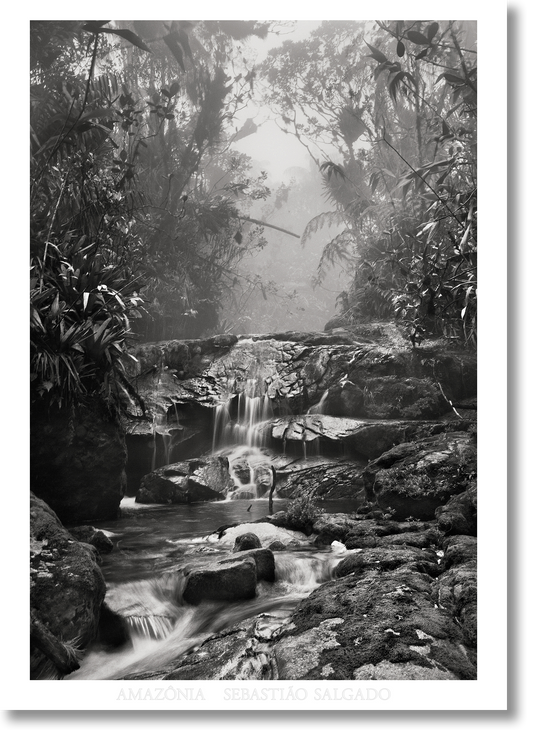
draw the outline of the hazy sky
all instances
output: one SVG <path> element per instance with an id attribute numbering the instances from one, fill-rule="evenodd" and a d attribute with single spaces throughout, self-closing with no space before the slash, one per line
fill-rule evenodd
<path id="1" fill-rule="evenodd" d="M 234 144 L 234 148 L 249 155 L 259 163 L 262 169 L 267 170 L 274 180 L 280 181 L 284 172 L 294 166 L 308 167 L 309 157 L 307 152 L 294 136 L 282 133 L 273 121 L 268 121 L 261 124 L 271 113 L 268 109 L 263 110 L 256 105 L 252 105 L 242 112 L 239 118 L 242 124 L 248 118 L 252 117 L 260 127 L 256 133 L 240 140 Z M 308 36 L 310 32 L 319 26 L 322 21 L 295 21 L 292 30 L 288 28 L 284 29 L 281 35 L 271 33 L 263 40 L 253 37 L 246 43 L 257 54 L 255 62 L 259 63 L 265 59 L 269 49 L 280 45 L 286 40 L 298 41 Z"/>

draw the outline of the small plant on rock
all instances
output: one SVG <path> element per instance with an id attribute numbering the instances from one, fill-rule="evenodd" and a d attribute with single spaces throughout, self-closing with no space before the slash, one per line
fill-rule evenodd
<path id="1" fill-rule="evenodd" d="M 307 534 L 311 533 L 313 523 L 324 510 L 315 503 L 310 494 L 306 494 L 297 497 L 290 502 L 287 509 L 287 521 L 292 528 L 305 531 Z"/>

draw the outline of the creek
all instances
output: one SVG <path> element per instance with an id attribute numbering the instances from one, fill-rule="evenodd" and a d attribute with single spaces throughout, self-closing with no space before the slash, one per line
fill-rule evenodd
<path id="1" fill-rule="evenodd" d="M 112 538 L 116 549 L 102 560 L 102 568 L 108 588 L 106 599 L 113 609 L 125 617 L 131 636 L 131 645 L 120 651 L 110 651 L 96 644 L 87 654 L 79 669 L 68 679 L 127 679 L 136 674 L 160 669 L 201 644 L 207 637 L 253 616 L 261 616 L 261 630 L 270 633 L 283 624 L 297 604 L 320 584 L 328 580 L 339 558 L 332 550 L 320 550 L 305 542 L 304 535 L 292 534 L 299 546 L 275 552 L 276 583 L 258 583 L 256 599 L 235 603 L 203 603 L 197 606 L 187 605 L 182 598 L 184 577 L 181 570 L 185 565 L 200 566 L 206 561 L 212 561 L 231 554 L 234 536 L 220 537 L 212 531 L 223 525 L 242 521 L 247 526 L 239 527 L 241 532 L 257 528 L 252 522 L 268 514 L 268 500 L 256 499 L 249 510 L 249 499 L 180 506 L 144 506 L 126 498 L 121 519 L 106 524 L 104 531 Z M 354 511 L 353 503 L 330 500 L 321 505 L 329 512 Z M 276 500 L 275 509 L 280 510 L 288 505 L 286 500 Z"/>
<path id="2" fill-rule="evenodd" d="M 107 585 L 106 601 L 111 608 L 123 616 L 128 626 L 131 642 L 120 650 L 111 650 L 95 643 L 86 654 L 79 670 L 71 674 L 68 679 L 129 679 L 160 671 L 197 647 L 211 635 L 256 616 L 260 632 L 267 638 L 286 621 L 298 603 L 319 585 L 330 579 L 340 556 L 332 549 L 318 550 L 304 534 L 255 523 L 269 513 L 268 491 L 264 496 L 265 475 L 253 470 L 271 466 L 268 452 L 259 446 L 261 437 L 253 428 L 271 414 L 270 403 L 262 398 L 239 396 L 236 416 L 232 420 L 228 404 L 216 409 L 213 434 L 213 453 L 227 455 L 235 488 L 224 501 L 179 505 L 149 505 L 136 503 L 132 497 L 123 499 L 120 519 L 105 524 L 104 532 L 114 541 L 112 554 L 103 557 L 102 569 Z M 232 603 L 207 601 L 193 607 L 183 601 L 184 567 L 199 567 L 232 554 L 235 537 L 230 528 L 222 536 L 215 530 L 231 524 L 240 524 L 238 533 L 263 531 L 263 547 L 270 543 L 268 533 L 287 547 L 275 552 L 276 579 L 274 583 L 258 582 L 255 599 Z M 325 501 L 319 505 L 330 513 L 355 511 L 358 501 Z M 245 484 L 235 470 L 245 459 L 250 474 Z M 287 508 L 288 501 L 274 496 L 274 512 Z M 159 432 L 166 431 L 158 419 Z"/>

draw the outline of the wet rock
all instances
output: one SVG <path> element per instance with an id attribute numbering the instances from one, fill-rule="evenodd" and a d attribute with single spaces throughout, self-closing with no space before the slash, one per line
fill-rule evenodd
<path id="1" fill-rule="evenodd" d="M 181 504 L 185 504 L 224 499 L 229 491 L 233 488 L 233 483 L 229 474 L 227 457 L 212 457 L 206 459 L 185 461 L 162 467 L 150 473 L 143 477 L 136 499 L 137 503 Z"/>
<path id="2" fill-rule="evenodd" d="M 103 531 L 87 525 L 75 527 L 70 527 L 69 531 L 72 536 L 79 541 L 92 545 L 101 553 L 108 553 L 112 551 L 114 546 L 112 541 Z"/>
<path id="3" fill-rule="evenodd" d="M 313 452 L 325 454 L 338 455 L 350 454 L 356 458 L 368 460 L 376 458 L 397 445 L 437 435 L 455 427 L 455 423 L 402 420 L 356 419 L 344 417 L 336 417 L 323 414 L 311 414 L 298 416 L 289 416 L 267 420 L 256 426 L 266 444 L 296 455 L 302 454 L 304 445 L 309 455 Z"/>
<path id="4" fill-rule="evenodd" d="M 476 538 L 464 536 L 455 536 L 446 541 L 444 546 L 445 552 L 443 563 L 444 572 L 438 577 L 433 585 L 432 594 L 436 604 L 449 612 L 461 625 L 466 641 L 469 646 L 475 647 L 477 642 L 477 561 Z"/>
<path id="5" fill-rule="evenodd" d="M 62 642 L 83 649 L 96 637 L 101 606 L 105 593 L 104 579 L 97 563 L 95 550 L 92 546 L 76 541 L 61 524 L 58 517 L 45 502 L 31 494 L 30 503 L 30 605 L 38 620 L 56 637 Z M 54 673 L 44 655 L 33 646 L 31 652 L 31 679 Z"/>
<path id="6" fill-rule="evenodd" d="M 352 500 L 364 497 L 363 476 L 364 463 L 360 461 L 344 461 L 340 462 L 324 461 L 320 462 L 316 460 L 295 469 L 287 468 L 278 473 L 278 480 L 276 486 L 276 494 L 282 498 L 296 498 L 301 495 L 309 496 L 318 502 L 323 499 L 347 499 Z"/>
<path id="7" fill-rule="evenodd" d="M 344 514 L 338 521 L 338 529 L 358 529 L 361 539 L 372 534 L 382 546 L 346 556 L 339 562 L 335 579 L 325 583 L 300 604 L 289 620 L 267 635 L 259 630 L 261 618 L 246 620 L 210 637 L 194 651 L 183 656 L 158 672 L 134 675 L 132 679 L 221 679 L 237 677 L 241 679 L 326 679 L 330 680 L 389 679 L 421 680 L 454 679 L 475 679 L 475 572 L 473 538 L 462 535 L 444 541 L 444 556 L 439 564 L 436 550 L 388 543 L 396 538 L 410 535 L 437 534 L 435 523 L 382 520 L 358 520 Z M 224 567 L 233 559 L 254 555 L 258 575 L 258 558 L 270 550 L 257 549 L 244 551 L 218 563 Z M 335 515 L 324 515 L 323 523 L 333 524 Z"/>
<path id="8" fill-rule="evenodd" d="M 261 542 L 257 535 L 253 533 L 249 532 L 239 536 L 236 538 L 233 550 L 235 552 L 240 552 L 246 550 L 250 550 L 258 548 L 261 548 Z"/>
<path id="9" fill-rule="evenodd" d="M 465 432 L 451 432 L 437 435 L 436 437 L 398 445 L 382 455 L 367 466 L 364 473 L 364 482 L 368 499 L 375 500 L 382 509 L 392 514 L 395 519 L 413 518 L 423 520 L 433 519 L 437 508 L 448 502 L 450 498 L 465 491 L 472 473 L 475 469 L 476 454 L 471 435 Z"/>
<path id="10" fill-rule="evenodd" d="M 400 567 L 404 567 L 434 576 L 438 575 L 440 571 L 437 565 L 437 556 L 434 551 L 412 548 L 390 547 L 377 547 L 370 549 L 366 549 L 347 555 L 334 570 L 335 577 L 340 578 L 352 575 L 359 577 L 367 575 L 369 570 L 375 570 L 380 572 L 393 570 Z"/>
<path id="11" fill-rule="evenodd" d="M 336 333 L 277 333 L 269 335 L 225 336 L 223 340 L 170 341 L 137 346 L 135 353 L 138 361 L 134 378 L 149 410 L 156 405 L 213 407 L 225 401 L 229 392 L 235 395 L 245 392 L 247 381 L 254 378 L 259 396 L 266 394 L 277 404 L 277 413 L 291 413 L 305 411 L 320 400 L 326 389 L 331 391 L 331 407 L 325 411 L 343 416 L 366 416 L 420 418 L 433 418 L 449 407 L 442 394 L 452 401 L 475 395 L 476 361 L 474 354 L 457 348 L 445 339 L 428 341 L 422 349 L 413 350 L 409 339 L 392 323 L 374 323 Z"/>
<path id="12" fill-rule="evenodd" d="M 371 566 L 360 574 L 351 574 L 341 579 L 324 584 L 299 605 L 273 647 L 280 679 L 313 679 L 346 680 L 386 677 L 393 679 L 475 679 L 474 653 L 469 649 L 461 629 L 447 610 L 436 608 L 431 598 L 431 577 L 414 569 L 411 563 L 385 572 Z"/>
<path id="13" fill-rule="evenodd" d="M 165 673 L 149 673 L 149 679 L 178 680 L 268 680 L 276 679 L 275 663 L 268 651 L 268 646 L 256 621 L 249 619 L 212 636 L 199 647 L 168 668 Z M 145 674 L 142 679 L 148 679 Z"/>
<path id="14" fill-rule="evenodd" d="M 187 461 L 160 468 L 146 475 L 142 478 L 140 487 L 135 499 L 137 503 L 181 504 L 185 504 L 189 503 L 188 484 L 189 465 Z"/>
<path id="15" fill-rule="evenodd" d="M 332 514 L 320 513 L 313 522 L 313 531 L 317 536 L 316 544 L 329 546 L 334 541 L 344 542 L 354 528 L 356 523 L 355 519 L 350 514 Z"/>
<path id="16" fill-rule="evenodd" d="M 40 412 L 36 406 L 32 407 L 31 428 L 31 464 L 30 481 L 32 491 L 52 508 L 64 524 L 75 524 L 98 519 L 113 519 L 118 516 L 120 503 L 126 489 L 126 476 L 125 472 L 127 456 L 124 431 L 118 423 L 107 416 L 103 408 L 95 401 L 73 413 L 61 412 Z"/>
<path id="17" fill-rule="evenodd" d="M 263 547 L 268 547 L 272 542 L 277 541 L 285 545 L 298 546 L 309 543 L 309 539 L 305 534 L 301 532 L 283 528 L 272 523 L 263 521 L 259 521 L 236 525 L 226 529 L 220 539 L 220 543 L 225 546 L 232 547 L 237 537 L 245 533 L 253 533 L 257 535 L 260 540 Z"/>
<path id="18" fill-rule="evenodd" d="M 98 643 L 108 647 L 116 648 L 121 647 L 131 642 L 131 638 L 128 626 L 124 617 L 111 609 L 104 600 L 101 607 L 97 637 Z"/>
<path id="19" fill-rule="evenodd" d="M 222 601 L 231 602 L 253 598 L 256 593 L 257 570 L 255 561 L 249 555 L 241 559 L 221 561 L 201 568 L 184 571 L 186 575 L 185 587 L 183 593 L 183 600 L 193 605 L 197 605 L 203 601 Z"/>
<path id="20" fill-rule="evenodd" d="M 436 509 L 435 516 L 438 522 L 439 529 L 444 533 L 454 535 L 458 534 L 477 535 L 477 485 L 473 482 L 466 491 L 453 497 L 443 506 Z"/>
<path id="21" fill-rule="evenodd" d="M 245 550 L 232 555 L 219 563 L 223 564 L 228 560 L 251 559 L 255 562 L 256 568 L 256 577 L 257 581 L 275 582 L 275 559 L 271 549 L 259 548 Z"/>

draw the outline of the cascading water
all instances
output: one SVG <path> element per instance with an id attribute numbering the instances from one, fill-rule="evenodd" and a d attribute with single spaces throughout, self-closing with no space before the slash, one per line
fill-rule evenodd
<path id="1" fill-rule="evenodd" d="M 152 426 L 153 442 L 152 463 L 151 470 L 153 471 L 157 466 L 157 435 L 161 436 L 163 442 L 165 458 L 165 464 L 170 464 L 170 458 L 172 438 L 168 425 L 166 412 L 161 407 L 157 407 L 157 409 L 153 414 Z"/>
<path id="2" fill-rule="evenodd" d="M 267 394 L 258 395 L 260 387 L 257 379 L 247 379 L 244 392 L 229 397 L 226 401 L 215 408 L 212 448 L 213 453 L 223 451 L 229 462 L 229 471 L 236 489 L 228 494 L 228 500 L 260 498 L 269 492 L 274 482 L 273 471 L 268 457 L 259 449 L 263 443 L 263 435 L 259 428 L 262 422 L 273 417 L 272 401 Z"/>
<path id="3" fill-rule="evenodd" d="M 179 569 L 144 580 L 109 585 L 106 601 L 125 618 L 131 637 L 131 645 L 112 653 L 96 646 L 85 657 L 79 670 L 71 674 L 67 679 L 128 679 L 141 673 L 154 673 L 180 658 L 214 634 L 229 627 L 233 627 L 253 616 L 262 616 L 262 627 L 271 633 L 282 625 L 300 600 L 321 584 L 331 578 L 333 569 L 339 560 L 330 552 L 297 550 L 276 553 L 276 583 L 259 583 L 255 600 L 230 604 L 206 602 L 196 606 L 187 605 L 182 598 L 184 577 Z M 207 539 L 196 540 L 197 548 L 206 554 L 204 545 Z M 211 555 L 220 554 L 220 545 L 210 547 Z"/>
<path id="4" fill-rule="evenodd" d="M 310 545 L 305 535 L 296 543 L 294 533 L 266 524 L 245 524 L 263 519 L 269 508 L 269 495 L 274 486 L 273 459 L 265 448 L 260 425 L 274 416 L 272 402 L 267 393 L 265 381 L 256 376 L 238 384 L 241 391 L 234 391 L 236 383 L 228 384 L 227 399 L 214 409 L 212 453 L 227 456 L 234 489 L 224 501 L 175 507 L 132 504 L 130 499 L 124 500 L 122 518 L 107 524 L 116 546 L 112 554 L 104 558 L 102 565 L 107 584 L 106 603 L 126 621 L 131 643 L 111 652 L 102 645 L 95 644 L 82 661 L 80 668 L 67 679 L 127 679 L 148 673 L 155 679 L 165 676 L 164 670 L 214 634 L 256 616 L 260 630 L 272 633 L 283 624 L 300 600 L 330 578 L 340 557 L 331 549 L 322 552 Z M 254 600 L 230 603 L 206 602 L 193 606 L 183 601 L 184 567 L 210 564 L 231 554 L 235 539 L 230 528 L 222 537 L 211 530 L 230 526 L 239 523 L 239 529 L 260 533 L 259 527 L 270 526 L 289 548 L 275 552 L 275 583 L 258 582 Z M 163 439 L 166 462 L 170 462 L 174 424 L 163 406 L 153 419 L 154 465 L 156 461 L 156 440 L 159 435 Z M 315 432 L 304 430 L 302 437 L 302 455 L 306 457 L 308 444 L 313 447 Z M 321 413 L 328 393 L 309 413 Z M 278 508 L 286 507 L 288 501 L 277 499 Z M 272 540 L 262 537 L 263 547 L 268 547 Z M 181 427 L 176 409 L 176 428 Z"/>
<path id="5" fill-rule="evenodd" d="M 329 394 L 329 390 L 325 390 L 320 399 L 318 403 L 312 406 L 308 409 L 307 414 L 324 414 L 325 412 L 326 402 Z"/>

